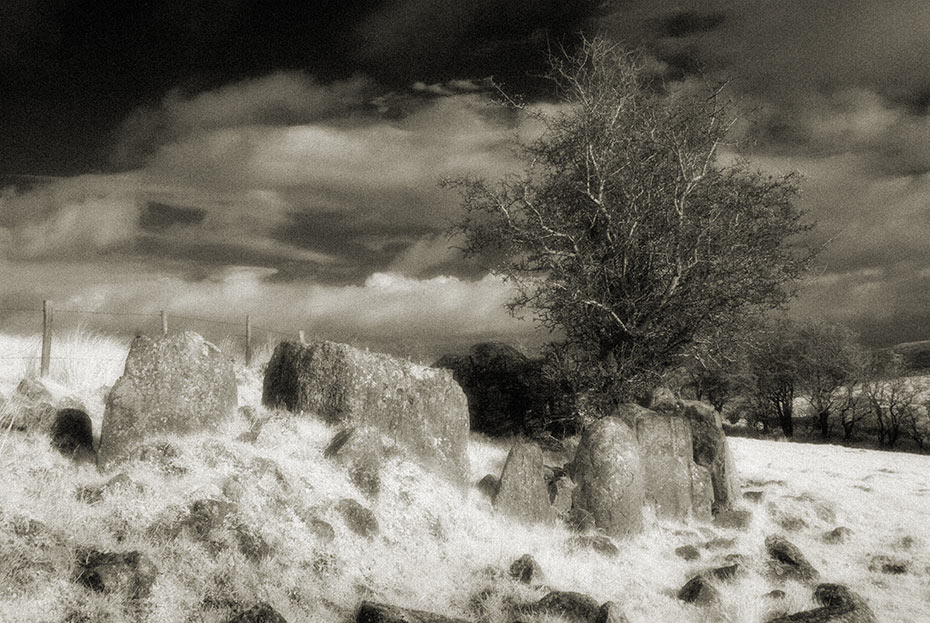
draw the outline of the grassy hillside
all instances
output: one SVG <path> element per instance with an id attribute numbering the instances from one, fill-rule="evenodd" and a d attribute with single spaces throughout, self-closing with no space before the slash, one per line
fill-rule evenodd
<path id="1" fill-rule="evenodd" d="M 339 466 L 323 458 L 322 452 L 336 431 L 311 417 L 268 411 L 259 406 L 261 373 L 239 366 L 240 401 L 268 419 L 254 443 L 238 439 L 251 425 L 242 417 L 217 434 L 162 440 L 171 450 L 125 464 L 124 471 L 137 486 L 114 487 L 92 504 L 77 498 L 79 488 L 102 484 L 114 476 L 71 463 L 52 449 L 43 433 L 2 433 L 0 452 L 0 622 L 224 622 L 235 605 L 267 601 L 289 621 L 349 621 L 359 601 L 367 598 L 491 623 L 505 622 L 505 604 L 541 598 L 548 589 L 517 584 L 505 573 L 513 559 L 530 552 L 543 567 L 547 587 L 577 591 L 622 604 L 631 623 L 712 621 L 758 623 L 775 613 L 812 608 L 809 588 L 791 582 L 782 585 L 767 575 L 762 542 L 767 534 L 782 533 L 803 550 L 826 581 L 845 582 L 869 600 L 881 622 L 925 621 L 930 601 L 930 557 L 925 529 L 930 516 L 930 457 L 744 439 L 731 440 L 745 489 L 763 491 L 761 502 L 744 502 L 755 513 L 750 528 L 740 531 L 705 525 L 649 521 L 646 533 L 621 545 L 621 555 L 614 559 L 572 545 L 570 532 L 561 526 L 521 526 L 495 513 L 486 497 L 473 487 L 462 492 L 395 455 L 382 463 L 380 493 L 368 498 Z M 121 598 L 94 592 L 72 581 L 77 549 L 143 551 L 160 570 L 150 595 L 133 609 Z M 123 357 L 126 345 L 101 337 L 84 340 L 74 335 L 76 352 L 90 365 L 52 369 L 58 380 L 84 399 L 99 431 L 103 391 L 118 376 L 120 366 L 102 362 Z M 722 603 L 706 609 L 677 601 L 676 591 L 697 572 L 725 564 L 728 554 L 741 554 L 747 572 L 730 583 L 720 583 Z M 184 528 L 192 502 L 208 499 L 235 503 L 234 520 L 204 537 Z M 501 469 L 509 445 L 474 436 L 469 447 L 473 481 Z M 354 533 L 336 508 L 342 498 L 351 498 L 374 511 L 380 532 L 368 538 Z M 818 538 L 840 524 L 854 531 L 847 544 L 829 545 Z M 13 367 L 0 372 L 0 392 L 8 396 L 25 369 Z M 889 575 L 872 558 L 880 554 L 906 565 L 905 574 Z M 675 555 L 677 546 L 698 545 L 702 559 L 688 563 Z M 35 343 L 26 338 L 0 338 L 0 354 Z M 760 598 L 775 587 L 788 593 L 784 601 Z M 332 525 L 332 535 L 320 529 L 320 520 Z M 242 547 L 242 534 L 248 534 L 250 547 Z"/>

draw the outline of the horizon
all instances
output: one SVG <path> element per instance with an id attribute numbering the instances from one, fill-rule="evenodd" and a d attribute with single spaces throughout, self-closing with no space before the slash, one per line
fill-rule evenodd
<path id="1" fill-rule="evenodd" d="M 755 167 L 774 174 L 797 170 L 804 176 L 799 204 L 817 223 L 816 240 L 829 242 L 788 313 L 846 324 L 872 348 L 930 339 L 930 240 L 924 235 L 930 212 L 930 4 L 898 0 L 880 5 L 833 0 L 813 6 L 800 0 L 775 5 L 717 0 L 689 9 L 677 2 L 634 0 L 527 5 L 511 0 L 452 7 L 438 0 L 331 2 L 302 6 L 281 2 L 162 3 L 147 5 L 26 0 L 0 9 L 0 269 L 0 309 L 40 308 L 45 298 L 64 308 L 147 315 L 165 309 L 175 314 L 238 322 L 248 314 L 274 329 L 307 330 L 326 339 L 365 334 L 387 343 L 466 344 L 488 339 L 538 345 L 546 336 L 506 313 L 507 285 L 475 263 L 464 260 L 445 231 L 462 214 L 458 197 L 437 186 L 443 176 L 484 175 L 492 180 L 520 168 L 511 150 L 513 137 L 529 138 L 540 130 L 533 120 L 493 105 L 491 79 L 538 107 L 553 110 L 553 92 L 542 78 L 548 51 L 599 34 L 638 48 L 672 81 L 728 79 L 728 95 L 746 112 L 744 157 Z M 30 316 L 0 310 L 0 327 L 28 326 Z"/>

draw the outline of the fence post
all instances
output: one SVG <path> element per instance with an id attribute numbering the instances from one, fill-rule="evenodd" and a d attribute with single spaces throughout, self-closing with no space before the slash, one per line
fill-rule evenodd
<path id="1" fill-rule="evenodd" d="M 40 372 L 40 376 L 44 378 L 48 376 L 49 372 L 52 332 L 53 315 L 51 302 L 47 300 L 43 300 L 43 333 Z"/>
<path id="2" fill-rule="evenodd" d="M 245 365 L 250 366 L 252 358 L 252 333 L 251 320 L 250 315 L 246 315 L 246 332 L 245 355 Z"/>
<path id="3" fill-rule="evenodd" d="M 161 313 L 162 335 L 167 337 L 168 329 L 168 319 L 166 311 L 162 310 Z"/>

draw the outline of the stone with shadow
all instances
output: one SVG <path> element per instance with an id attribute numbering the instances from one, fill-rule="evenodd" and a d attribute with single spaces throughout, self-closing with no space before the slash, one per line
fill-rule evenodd
<path id="1" fill-rule="evenodd" d="M 70 408 L 66 408 L 57 411 L 51 429 L 52 444 L 60 453 L 78 463 L 96 463 L 96 456 L 93 440 L 93 429 L 90 417 L 82 410 Z"/>

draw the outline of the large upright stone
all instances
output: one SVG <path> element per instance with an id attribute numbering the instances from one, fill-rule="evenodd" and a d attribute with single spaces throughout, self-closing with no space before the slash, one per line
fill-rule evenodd
<path id="1" fill-rule="evenodd" d="M 468 413 L 465 395 L 449 371 L 426 367 L 382 354 L 366 352 L 344 344 L 322 342 L 306 345 L 292 340 L 278 344 L 266 369 L 262 401 L 267 406 L 314 413 L 328 422 L 378 429 L 393 443 L 402 446 L 428 468 L 464 484 L 468 474 L 467 442 L 468 436 Z"/>
<path id="2" fill-rule="evenodd" d="M 224 421 L 236 415 L 238 401 L 236 380 L 232 362 L 215 346 L 192 331 L 155 339 L 145 336 L 137 337 L 130 346 L 124 372 L 107 396 L 97 460 L 104 467 L 129 456 L 133 448 L 160 434 L 182 434 L 215 429 Z"/>
<path id="3" fill-rule="evenodd" d="M 643 473 L 638 444 L 634 432 L 621 418 L 607 417 L 597 421 L 586 430 L 577 449 L 572 471 L 576 485 L 573 494 L 573 506 L 591 513 L 596 526 L 612 536 L 625 537 L 639 532 L 643 525 L 643 508 L 645 501 Z"/>
<path id="4" fill-rule="evenodd" d="M 634 404 L 622 404 L 614 413 L 627 423 L 635 433 L 643 470 L 645 498 L 654 508 L 658 518 L 682 520 L 691 516 L 705 520 L 710 520 L 713 497 L 711 477 L 707 469 L 696 464 L 693 460 L 692 431 L 690 422 L 682 416 L 656 412 Z"/>
<path id="5" fill-rule="evenodd" d="M 534 443 L 518 442 L 511 448 L 502 471 L 498 491 L 494 499 L 494 507 L 511 516 L 532 523 L 547 521 L 553 517 L 547 484 L 545 480 L 543 457 L 539 446 Z"/>
<path id="6" fill-rule="evenodd" d="M 735 466 L 723 429 L 721 415 L 713 406 L 700 401 L 678 400 L 674 402 L 663 402 L 654 406 L 656 410 L 682 416 L 690 422 L 692 433 L 693 456 L 695 463 L 710 470 L 714 500 L 713 504 L 715 511 L 732 507 L 737 500 L 740 489 Z"/>

